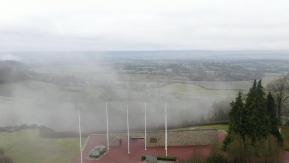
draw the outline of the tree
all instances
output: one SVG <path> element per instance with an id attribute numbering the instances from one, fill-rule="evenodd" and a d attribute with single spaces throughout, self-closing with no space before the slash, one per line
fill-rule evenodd
<path id="1" fill-rule="evenodd" d="M 229 114 L 230 120 L 230 128 L 231 132 L 233 132 L 241 135 L 242 137 L 244 134 L 244 129 L 243 127 L 245 115 L 244 114 L 244 104 L 243 104 L 241 92 L 240 91 L 237 97 L 234 102 L 231 103 L 232 109 Z"/>
<path id="2" fill-rule="evenodd" d="M 281 120 L 281 116 L 284 106 L 288 101 L 289 103 L 289 75 L 285 76 L 272 82 L 267 86 L 269 91 L 271 91 L 274 97 L 275 97 L 277 110 L 277 114 L 279 122 L 280 124 Z"/>
<path id="3" fill-rule="evenodd" d="M 269 118 L 267 114 L 266 107 L 266 102 L 264 89 L 263 89 L 261 80 L 257 82 L 256 80 L 255 80 L 252 87 L 249 92 L 246 99 L 245 108 L 245 117 L 244 124 L 242 125 L 246 126 L 245 129 L 245 135 L 252 139 L 253 142 L 258 139 L 265 137 L 270 133 L 270 129 L 268 125 L 269 123 Z"/>
<path id="4" fill-rule="evenodd" d="M 269 115 L 271 119 L 271 120 L 275 117 L 277 117 L 277 113 L 275 109 L 275 104 L 274 99 L 270 91 L 267 96 L 267 110 Z"/>
<path id="5" fill-rule="evenodd" d="M 259 140 L 264 139 L 270 135 L 274 133 L 277 138 L 279 131 L 277 134 L 276 127 L 278 131 L 277 125 L 270 121 L 270 115 L 268 110 L 272 110 L 271 105 L 272 101 L 268 101 L 265 97 L 265 92 L 261 80 L 259 81 L 254 80 L 253 86 L 251 88 L 248 93 L 244 104 L 240 91 L 235 101 L 231 105 L 232 108 L 229 115 L 229 129 L 227 138 L 225 139 L 224 146 L 225 147 L 233 141 L 234 135 L 238 135 L 245 141 L 246 137 L 247 138 L 254 143 Z"/>
<path id="6" fill-rule="evenodd" d="M 266 99 L 267 107 L 267 111 L 269 116 L 270 124 L 270 131 L 273 136 L 276 137 L 277 140 L 279 144 L 282 144 L 283 143 L 283 139 L 278 129 L 278 121 L 277 112 L 275 108 L 275 104 L 274 99 L 270 91 L 267 96 L 267 101 Z"/>
<path id="7" fill-rule="evenodd" d="M 231 109 L 230 102 L 228 100 L 224 100 L 222 101 L 221 101 L 213 103 L 213 112 L 210 116 L 210 121 L 215 122 L 228 122 L 229 120 L 229 113 Z"/>
<path id="8" fill-rule="evenodd" d="M 262 81 L 260 79 L 258 82 L 255 80 L 246 97 L 245 101 L 244 103 L 240 91 L 235 101 L 231 105 L 231 110 L 229 116 L 229 127 L 228 134 L 225 139 L 224 144 L 224 148 L 228 153 L 229 157 L 235 162 L 254 162 L 254 160 L 258 160 L 262 157 L 268 158 L 273 154 L 278 155 L 278 150 L 272 150 L 274 146 L 274 149 L 278 149 L 282 142 L 282 137 L 278 130 L 278 119 L 276 115 L 274 100 L 272 95 L 270 92 L 265 99 L 266 94 L 262 85 Z"/>
<path id="9" fill-rule="evenodd" d="M 228 134 L 224 141 L 224 149 L 227 149 L 228 145 L 233 141 L 233 135 L 237 134 L 244 138 L 246 130 L 244 127 L 245 119 L 245 114 L 244 105 L 241 92 L 239 92 L 237 97 L 236 97 L 235 101 L 232 102 L 231 105 L 232 108 L 229 114 L 229 125 Z"/>
<path id="10" fill-rule="evenodd" d="M 266 102 L 265 93 L 264 89 L 262 85 L 262 81 L 260 80 L 259 80 L 257 85 L 256 92 L 256 99 L 255 104 L 256 102 L 255 110 L 256 112 L 251 116 L 255 117 L 256 122 L 253 124 L 255 124 L 256 138 L 261 138 L 270 135 L 270 122 L 268 113 L 266 107 Z"/>

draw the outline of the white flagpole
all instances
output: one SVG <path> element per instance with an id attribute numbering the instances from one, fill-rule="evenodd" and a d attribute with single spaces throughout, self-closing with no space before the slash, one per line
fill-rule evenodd
<path id="1" fill-rule="evenodd" d="M 128 154 L 130 154 L 130 138 L 129 125 L 129 117 L 128 108 L 128 104 L 127 106 L 127 134 L 128 148 Z"/>
<path id="2" fill-rule="evenodd" d="M 145 150 L 147 150 L 147 118 L 146 120 L 147 116 L 147 106 L 145 102 Z"/>
<path id="3" fill-rule="evenodd" d="M 107 142 L 106 140 L 107 145 L 107 149 L 109 152 L 109 146 L 110 148 L 109 141 L 109 120 L 108 107 L 108 103 L 106 103 L 106 138 Z"/>
<path id="4" fill-rule="evenodd" d="M 166 157 L 167 155 L 167 105 L 165 102 L 165 147 Z"/>
<path id="5" fill-rule="evenodd" d="M 78 110 L 78 122 L 79 136 L 79 140 L 80 154 L 80 163 L 83 163 L 82 146 L 82 138 L 81 131 L 82 133 L 81 128 L 81 123 L 80 114 L 80 110 Z"/>

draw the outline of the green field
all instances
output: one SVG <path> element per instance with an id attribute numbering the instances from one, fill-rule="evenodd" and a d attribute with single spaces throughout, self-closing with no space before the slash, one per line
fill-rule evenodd
<path id="1" fill-rule="evenodd" d="M 220 131 L 227 131 L 228 129 L 228 125 L 226 124 L 216 124 L 212 125 L 207 125 L 195 126 L 189 127 L 179 128 L 171 129 L 174 131 L 181 130 L 185 130 L 200 129 L 216 129 Z"/>
<path id="2" fill-rule="evenodd" d="M 228 125 L 226 124 L 217 124 L 215 125 L 206 125 L 198 127 L 198 128 L 203 129 L 216 129 L 222 131 L 227 131 L 228 129 Z"/>
<path id="3" fill-rule="evenodd" d="M 73 158 L 78 154 L 79 150 L 78 139 L 76 138 L 59 138 L 55 139 L 43 138 L 39 137 L 39 131 L 30 129 L 28 130 L 23 130 L 11 133 L 3 132 L 0 133 L 0 148 L 4 149 L 5 153 L 16 163 L 70 163 Z"/>

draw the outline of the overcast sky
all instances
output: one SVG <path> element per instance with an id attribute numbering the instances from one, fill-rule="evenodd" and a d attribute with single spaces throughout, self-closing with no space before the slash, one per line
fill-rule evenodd
<path id="1" fill-rule="evenodd" d="M 0 51 L 43 50 L 187 50 L 191 49 L 202 50 L 289 50 L 289 0 L 114 0 L 7 0 L 0 3 Z"/>

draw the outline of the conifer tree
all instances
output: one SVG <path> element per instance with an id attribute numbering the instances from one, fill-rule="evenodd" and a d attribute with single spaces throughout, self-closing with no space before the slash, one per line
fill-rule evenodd
<path id="1" fill-rule="evenodd" d="M 241 92 L 239 92 L 237 97 L 236 97 L 235 101 L 232 102 L 231 105 L 232 108 L 229 114 L 229 125 L 228 134 L 224 141 L 224 149 L 226 149 L 228 145 L 232 142 L 233 138 L 233 135 L 236 134 L 241 135 L 241 136 L 244 140 L 245 136 L 244 121 L 244 116 L 245 118 L 244 112 L 244 105 Z"/>
<path id="2" fill-rule="evenodd" d="M 229 127 L 228 134 L 224 142 L 224 148 L 226 149 L 229 144 L 234 140 L 234 136 L 238 136 L 242 138 L 245 143 L 247 137 L 253 144 L 260 140 L 265 139 L 271 135 L 275 136 L 279 142 L 282 142 L 282 138 L 278 130 L 278 121 L 277 114 L 275 108 L 274 100 L 270 92 L 267 98 L 265 98 L 265 92 L 260 79 L 258 82 L 255 79 L 253 85 L 247 95 L 247 97 L 244 104 L 243 101 L 242 96 L 240 92 L 234 102 L 230 103 L 232 108 L 229 115 Z"/>
<path id="3" fill-rule="evenodd" d="M 231 103 L 232 109 L 229 114 L 230 120 L 230 130 L 235 133 L 240 134 L 242 137 L 244 134 L 243 125 L 244 121 L 243 119 L 245 115 L 244 114 L 244 104 L 243 104 L 241 92 L 239 92 L 237 97 L 234 102 Z"/>
<path id="4" fill-rule="evenodd" d="M 277 108 L 276 110 L 274 99 L 270 91 L 267 96 L 266 104 L 267 106 L 267 110 L 269 117 L 269 123 L 270 123 L 269 125 L 271 134 L 278 140 L 279 144 L 281 144 L 283 143 L 283 139 L 278 129 L 278 119 Z"/>
<path id="5" fill-rule="evenodd" d="M 244 124 L 242 125 L 246 126 L 244 131 L 247 136 L 253 139 L 255 139 L 256 135 L 255 133 L 256 125 L 256 116 L 254 116 L 256 113 L 256 104 L 257 98 L 256 100 L 257 94 L 256 96 L 257 90 L 257 82 L 258 81 L 254 80 L 252 88 L 250 88 L 249 92 L 248 92 L 245 104 L 245 108 L 244 109 L 245 111 Z"/>
<path id="6" fill-rule="evenodd" d="M 266 106 L 266 102 L 264 89 L 262 85 L 262 81 L 260 80 L 259 79 L 256 89 L 256 98 L 254 111 L 252 115 L 252 116 L 255 121 L 256 122 L 252 124 L 255 128 L 255 134 L 256 136 L 252 138 L 254 139 L 257 139 L 265 137 L 266 137 L 271 134 L 270 133 L 269 117 Z"/>

